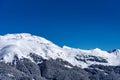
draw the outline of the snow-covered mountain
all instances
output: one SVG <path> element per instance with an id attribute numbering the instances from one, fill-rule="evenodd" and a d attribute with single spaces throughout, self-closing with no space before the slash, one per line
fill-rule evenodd
<path id="1" fill-rule="evenodd" d="M 2 36 L 0 36 L 0 61 L 3 62 L 8 63 L 12 63 L 17 55 L 18 59 L 26 58 L 29 59 L 34 62 L 33 58 L 29 55 L 32 53 L 37 55 L 47 60 L 51 59 L 55 60 L 57 59 L 61 59 L 68 62 L 74 66 L 80 67 L 83 68 L 87 68 L 89 66 L 99 64 L 99 65 L 116 66 L 120 65 L 120 50 L 118 49 L 114 51 L 110 52 L 104 51 L 100 49 L 96 48 L 96 49 L 89 50 L 85 50 L 73 48 L 66 46 L 60 47 L 51 42 L 52 41 L 47 40 L 44 38 L 37 36 L 26 33 L 22 33 L 18 34 L 9 34 Z M 66 66 L 70 68 L 72 67 L 68 66 Z"/>
<path id="2" fill-rule="evenodd" d="M 120 80 L 120 51 L 119 49 L 115 49 L 111 51 L 108 52 L 100 49 L 99 48 L 88 50 L 79 49 L 73 48 L 66 46 L 60 47 L 50 41 L 38 36 L 33 35 L 26 33 L 22 33 L 18 34 L 9 34 L 2 36 L 0 36 L 0 80 Z"/>

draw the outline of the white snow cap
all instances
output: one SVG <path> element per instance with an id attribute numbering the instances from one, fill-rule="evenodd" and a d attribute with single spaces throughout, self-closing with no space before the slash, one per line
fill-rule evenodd
<path id="1" fill-rule="evenodd" d="M 56 45 L 50 41 L 49 41 L 45 39 L 44 38 L 29 34 L 30 33 L 22 33 L 18 34 L 9 34 L 2 36 L 0 36 L 0 58 L 4 60 L 1 61 L 5 61 L 7 63 L 12 62 L 14 60 L 14 56 L 18 56 L 19 59 L 23 58 L 27 58 L 31 60 L 33 59 L 30 57 L 30 53 L 33 53 L 38 55 L 44 58 L 45 59 L 51 59 L 49 58 L 55 59 L 59 58 L 65 61 L 67 61 L 73 65 L 73 66 L 77 66 L 82 68 L 86 68 L 91 65 L 94 64 L 106 65 L 110 65 L 115 66 L 120 65 L 120 51 L 109 53 L 98 48 L 90 50 L 86 50 L 71 48 L 72 47 L 63 46 L 63 48 L 60 47 Z"/>

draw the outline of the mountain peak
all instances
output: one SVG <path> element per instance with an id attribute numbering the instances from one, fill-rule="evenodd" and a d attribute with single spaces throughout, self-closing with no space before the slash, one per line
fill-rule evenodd
<path id="1" fill-rule="evenodd" d="M 0 39 L 5 40 L 30 40 L 39 41 L 49 43 L 51 42 L 42 37 L 37 36 L 27 33 L 17 33 L 15 34 L 7 34 L 3 36 L 0 36 Z"/>
<path id="2" fill-rule="evenodd" d="M 92 50 L 97 52 L 101 52 L 102 50 L 98 48 L 94 48 L 96 49 L 92 49 Z"/>
<path id="3" fill-rule="evenodd" d="M 3 36 L 0 36 L 0 37 L 13 38 L 18 38 L 19 39 L 27 37 L 31 37 L 32 35 L 28 33 L 18 33 L 14 34 L 7 34 Z"/>
<path id="4" fill-rule="evenodd" d="M 29 55 L 30 53 L 34 53 L 39 55 L 45 58 L 48 58 L 46 57 L 47 55 L 46 56 L 47 52 L 49 56 L 50 55 L 52 54 L 52 50 L 53 52 L 57 52 L 53 50 L 50 48 L 53 48 L 54 50 L 55 46 L 57 50 L 58 46 L 47 40 L 41 37 L 36 36 L 26 33 L 21 33 L 19 34 L 8 34 L 4 36 L 0 36 L 0 55 L 1 55 L 0 57 L 4 57 L 2 58 L 5 59 L 6 62 L 11 62 L 13 60 L 14 56 L 15 55 L 16 55 L 20 58 L 25 57 L 25 58 L 29 58 L 30 57 Z M 54 57 L 53 55 L 52 57 Z"/>
<path id="5" fill-rule="evenodd" d="M 112 52 L 120 52 L 120 49 L 113 49 Z"/>

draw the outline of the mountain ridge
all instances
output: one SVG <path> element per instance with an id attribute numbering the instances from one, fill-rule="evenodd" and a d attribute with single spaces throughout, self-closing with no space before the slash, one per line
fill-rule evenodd
<path id="1" fill-rule="evenodd" d="M 34 62 L 31 57 L 30 54 L 31 53 L 35 53 L 35 54 L 40 56 L 45 59 L 61 59 L 68 62 L 74 66 L 77 66 L 82 68 L 86 68 L 94 64 L 104 65 L 108 65 L 117 66 L 120 64 L 120 57 L 119 52 L 112 52 L 110 53 L 106 51 L 104 51 L 98 48 L 93 49 L 89 50 L 86 50 L 73 48 L 66 46 L 60 47 L 50 41 L 38 36 L 32 35 L 28 33 L 18 33 L 14 34 L 9 34 L 2 36 L 0 36 L 0 55 L 1 61 L 5 61 L 7 63 L 12 62 L 14 59 L 14 57 L 16 54 L 19 59 L 25 58 L 29 59 Z"/>

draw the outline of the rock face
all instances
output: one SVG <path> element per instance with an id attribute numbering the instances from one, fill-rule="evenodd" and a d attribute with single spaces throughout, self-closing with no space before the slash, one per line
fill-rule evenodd
<path id="1" fill-rule="evenodd" d="M 51 80 L 84 80 L 82 79 L 86 80 L 90 80 L 88 78 L 88 76 L 87 72 L 80 68 L 74 67 L 76 68 L 69 68 L 62 65 L 68 65 L 70 64 L 66 64 L 62 61 L 56 60 L 48 60 L 50 61 L 46 61 L 40 65 L 41 72 L 42 76 L 44 76 L 46 79 Z"/>
<path id="2" fill-rule="evenodd" d="M 60 47 L 49 41 L 43 38 L 36 36 L 34 36 L 30 34 L 23 33 L 21 34 L 9 34 L 4 36 L 0 36 L 0 80 L 120 80 L 120 50 L 118 49 L 108 52 L 97 48 L 95 49 L 90 50 L 86 50 L 71 48 L 66 46 L 62 47 Z"/>
<path id="3" fill-rule="evenodd" d="M 85 68 L 83 69 L 79 67 L 75 66 L 73 66 L 69 63 L 60 59 L 52 60 L 54 59 L 47 60 L 41 59 L 43 58 L 38 58 L 38 56 L 36 55 L 32 55 L 35 61 L 36 60 L 40 60 L 43 62 L 37 64 L 28 59 L 25 58 L 20 60 L 16 59 L 16 61 L 12 64 L 7 64 L 3 62 L 0 63 L 0 80 L 120 80 L 120 66 L 110 66 L 96 65 L 92 65 L 88 67 L 90 68 Z"/>
<path id="4" fill-rule="evenodd" d="M 13 67 L 8 65 L 4 63 L 0 63 L 0 80 L 30 80 L 30 77 L 26 74 L 20 71 L 15 68 L 13 68 Z"/>

